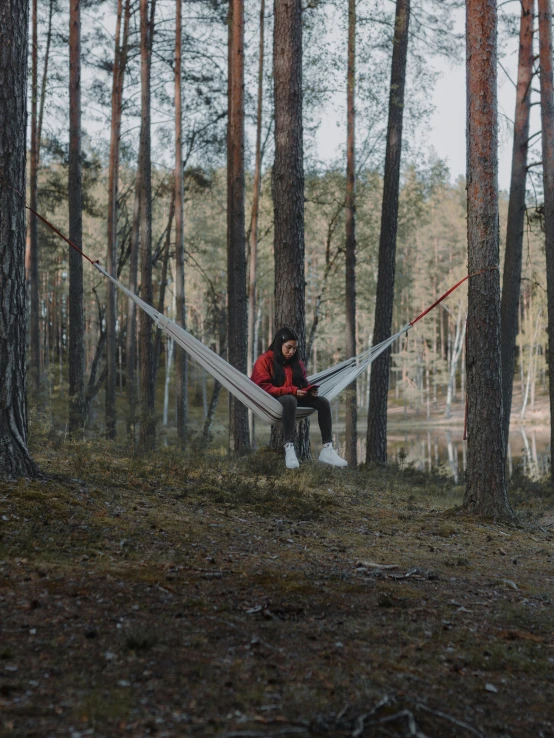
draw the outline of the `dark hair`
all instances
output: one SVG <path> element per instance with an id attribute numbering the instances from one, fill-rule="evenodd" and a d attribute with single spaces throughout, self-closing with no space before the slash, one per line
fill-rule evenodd
<path id="1" fill-rule="evenodd" d="M 283 326 L 276 333 L 269 349 L 273 351 L 274 357 L 273 372 L 272 381 L 275 386 L 283 386 L 285 381 L 285 373 L 284 369 L 285 365 L 290 366 L 292 370 L 294 386 L 300 388 L 304 387 L 308 384 L 305 379 L 299 363 L 299 355 L 298 348 L 288 362 L 283 355 L 282 348 L 284 343 L 290 340 L 299 341 L 298 337 L 295 331 L 287 326 Z"/>

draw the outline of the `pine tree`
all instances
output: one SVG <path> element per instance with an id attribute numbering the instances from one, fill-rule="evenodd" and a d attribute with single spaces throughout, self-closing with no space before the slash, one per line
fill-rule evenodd
<path id="1" fill-rule="evenodd" d="M 346 358 L 357 355 L 356 334 L 356 195 L 355 108 L 356 66 L 356 0 L 348 0 L 348 51 L 347 74 L 347 152 L 346 217 L 345 271 L 346 345 Z M 357 462 L 357 404 L 356 381 L 345 391 L 345 427 L 346 443 L 345 456 L 349 464 L 355 466 Z"/>
<path id="2" fill-rule="evenodd" d="M 244 194 L 245 183 L 244 174 L 244 0 L 230 0 L 229 6 L 228 109 L 227 196 L 227 247 L 228 315 L 228 361 L 245 374 L 247 367 L 247 313 Z M 241 452 L 249 448 L 248 414 L 245 406 L 230 394 L 230 444 L 234 451 Z"/>
<path id="3" fill-rule="evenodd" d="M 464 506 L 469 512 L 495 518 L 509 518 L 513 516 L 506 494 L 506 445 L 504 441 L 500 341 L 500 303 L 498 207 L 497 68 L 497 10 L 495 0 L 466 0 L 467 85 L 467 148 L 468 266 L 470 273 L 487 270 L 469 281 L 468 296 L 467 342 L 468 462 Z"/>
<path id="4" fill-rule="evenodd" d="M 394 295 L 400 171 L 407 54 L 409 34 L 410 0 L 397 0 L 396 9 L 392 59 L 387 136 L 379 249 L 379 257 L 373 344 L 377 345 L 391 335 Z M 372 363 L 367 434 L 367 461 L 385 462 L 387 457 L 387 402 L 390 367 L 390 348 Z"/>
<path id="5" fill-rule="evenodd" d="M 548 356 L 551 427 L 554 416 L 554 91 L 553 82 L 552 11 L 551 0 L 538 0 L 539 28 L 539 49 L 541 105 L 542 155 L 544 203 L 543 219 L 544 223 L 546 264 L 548 316 Z M 551 459 L 554 459 L 554 433 L 551 432 Z M 551 463 L 551 475 L 554 480 L 554 464 Z"/>
<path id="6" fill-rule="evenodd" d="M 82 245 L 82 171 L 81 148 L 81 29 L 80 0 L 70 0 L 70 31 L 69 35 L 70 51 L 69 106 L 69 173 L 68 192 L 69 214 L 69 238 L 80 249 Z M 69 294 L 68 305 L 69 327 L 68 362 L 69 370 L 69 418 L 68 427 L 69 433 L 74 433 L 83 427 L 85 422 L 85 398 L 84 391 L 85 377 L 84 315 L 83 294 L 83 265 L 81 255 L 69 246 Z"/>
<path id="7" fill-rule="evenodd" d="M 25 0 L 7 0 L 0 5 L 0 140 L 0 372 L 1 380 L 0 403 L 0 480 L 37 476 L 38 471 L 27 450 L 27 425 L 25 337 L 26 326 L 25 281 L 25 211 L 23 195 L 25 191 L 26 148 L 28 4 Z"/>
<path id="8" fill-rule="evenodd" d="M 274 206 L 275 310 L 275 328 L 287 325 L 295 330 L 299 338 L 298 354 L 304 359 L 305 345 L 304 187 L 302 97 L 302 0 L 274 0 L 274 44 L 273 48 L 274 72 L 275 156 L 273 178 Z M 303 421 L 298 428 L 298 448 L 299 458 L 308 458 L 310 453 L 307 422 Z"/>
<path id="9" fill-rule="evenodd" d="M 504 439 L 508 444 L 514 375 L 514 371 L 521 279 L 523 242 L 526 206 L 525 198 L 527 171 L 527 159 L 529 140 L 529 126 L 531 103 L 531 85 L 533 74 L 533 22 L 534 0 L 522 0 L 519 42 L 519 52 L 511 178 L 502 291 L 501 308 L 502 383 L 504 414 Z"/>

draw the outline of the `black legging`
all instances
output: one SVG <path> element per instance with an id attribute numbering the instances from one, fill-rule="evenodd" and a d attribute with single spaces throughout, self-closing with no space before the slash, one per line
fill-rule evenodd
<path id="1" fill-rule="evenodd" d="M 316 409 L 318 413 L 318 421 L 322 437 L 322 443 L 327 443 L 332 442 L 332 422 L 330 405 L 328 400 L 324 397 L 313 397 L 309 395 L 298 399 L 293 395 L 284 395 L 276 399 L 283 405 L 282 421 L 285 443 L 293 442 L 297 407 L 311 407 Z"/>

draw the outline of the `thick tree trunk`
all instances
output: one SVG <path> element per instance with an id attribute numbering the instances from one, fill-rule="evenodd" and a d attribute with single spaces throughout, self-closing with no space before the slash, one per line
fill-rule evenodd
<path id="1" fill-rule="evenodd" d="M 506 445 L 504 441 L 500 339 L 500 281 L 498 268 L 485 272 L 469 281 L 467 335 L 468 468 L 464 506 L 469 512 L 495 518 L 509 518 L 513 515 L 507 499 L 505 473 Z M 497 175 L 497 10 L 495 0 L 466 0 L 467 95 L 467 148 L 468 266 L 470 273 L 497 266 L 499 262 L 498 192 Z"/>
<path id="2" fill-rule="evenodd" d="M 123 13 L 123 0 L 118 0 L 112 87 L 110 149 L 108 184 L 108 245 L 107 266 L 108 272 L 117 279 L 118 254 L 117 235 L 118 191 L 123 87 L 126 62 L 130 14 L 130 0 L 126 0 L 123 34 L 121 39 L 121 25 Z M 116 438 L 116 428 L 117 344 L 116 339 L 117 300 L 115 284 L 109 282 L 107 286 L 108 293 L 107 298 L 106 324 L 107 338 L 106 365 L 107 369 L 105 407 L 106 432 L 107 438 Z"/>
<path id="3" fill-rule="evenodd" d="M 176 322 L 186 329 L 185 288 L 184 216 L 184 183 L 182 137 L 182 0 L 176 0 L 176 34 L 175 57 L 175 227 L 176 238 L 175 247 L 176 271 Z M 177 435 L 180 443 L 183 447 L 186 442 L 188 419 L 187 364 L 187 354 L 177 346 L 175 359 L 176 369 L 176 413 Z"/>
<path id="4" fill-rule="evenodd" d="M 138 394 L 136 370 L 137 366 L 137 343 L 136 339 L 137 333 L 137 308 L 135 302 L 129 298 L 127 314 L 126 347 L 127 401 L 128 405 L 127 426 L 127 433 L 134 444 L 135 438 L 135 428 L 137 420 L 137 412 Z M 135 187 L 135 191 L 131 237 L 131 245 L 129 275 L 129 288 L 133 293 L 137 293 L 138 286 L 137 282 L 140 232 L 140 198 L 141 194 L 140 174 L 141 166 L 139 154 Z"/>
<path id="5" fill-rule="evenodd" d="M 522 0 L 520 27 L 518 71 L 510 193 L 507 224 L 506 243 L 501 304 L 501 334 L 502 382 L 504 417 L 504 441 L 508 443 L 513 386 L 516 343 L 518 328 L 518 313 L 520 294 L 523 241 L 526 204 L 525 199 L 531 94 L 531 85 L 533 73 L 533 20 L 534 0 Z"/>
<path id="6" fill-rule="evenodd" d="M 355 106 L 355 95 L 356 79 L 355 75 L 356 49 L 356 0 L 349 0 L 348 11 L 348 54 L 347 77 L 347 153 L 346 198 L 345 289 L 346 332 L 345 339 L 346 358 L 356 356 L 356 209 Z M 346 441 L 345 456 L 349 464 L 353 466 L 357 465 L 357 402 L 356 381 L 345 390 L 345 431 Z"/>
<path id="7" fill-rule="evenodd" d="M 151 43 L 152 26 L 149 16 L 149 0 L 140 0 L 141 66 L 141 123 L 140 146 L 140 254 L 141 276 L 141 298 L 151 305 L 153 301 L 152 268 L 152 211 L 151 188 L 151 95 L 150 91 Z M 142 449 L 154 448 L 156 426 L 155 409 L 153 323 L 145 311 L 140 311 L 139 321 L 141 414 L 139 442 Z"/>
<path id="8" fill-rule="evenodd" d="M 229 6 L 228 109 L 227 196 L 227 221 L 228 341 L 228 359 L 231 365 L 245 373 L 247 369 L 247 340 L 248 336 L 247 315 L 245 238 L 244 175 L 244 0 L 230 0 Z M 245 405 L 229 394 L 230 412 L 230 445 L 235 452 L 242 452 L 249 448 L 248 414 Z"/>
<path id="9" fill-rule="evenodd" d="M 26 345 L 25 266 L 25 213 L 24 200 L 18 192 L 25 193 L 26 151 L 26 104 L 28 17 L 28 4 L 23 0 L 7 0 L 0 5 L 0 138 L 0 402 L 0 480 L 38 476 L 38 471 L 28 452 L 27 443 L 26 365 L 25 356 Z"/>
<path id="10" fill-rule="evenodd" d="M 302 106 L 302 0 L 274 0 L 274 99 L 275 121 L 275 160 L 273 178 L 274 201 L 275 310 L 274 327 L 289 326 L 295 330 L 299 338 L 299 357 L 305 358 L 305 316 L 304 207 L 303 132 Z M 302 421 L 298 427 L 297 445 L 299 457 L 305 459 L 310 458 L 309 421 Z M 274 426 L 271 439 L 274 444 L 282 443 L 282 432 Z"/>
<path id="11" fill-rule="evenodd" d="M 388 126 L 385 162 L 378 273 L 373 341 L 373 346 L 378 344 L 391 335 L 393 311 L 400 172 L 406 67 L 409 32 L 410 0 L 397 0 L 392 60 Z M 384 463 L 387 458 L 387 407 L 390 367 L 390 348 L 371 365 L 370 396 L 368 416 L 366 461 Z"/>
<path id="12" fill-rule="evenodd" d="M 544 208 L 544 220 L 547 284 L 548 324 L 548 358 L 550 397 L 550 408 L 551 422 L 554 417 L 554 101 L 552 49 L 552 11 L 551 0 L 538 0 L 541 107 Z M 551 459 L 554 459 L 554 432 L 551 432 Z M 554 464 L 551 463 L 551 475 L 554 480 Z"/>
<path id="13" fill-rule="evenodd" d="M 250 257 L 248 303 L 248 337 L 247 370 L 249 377 L 255 360 L 254 331 L 255 333 L 256 306 L 257 258 L 259 205 L 261 185 L 261 144 L 263 96 L 264 48 L 265 0 L 261 0 L 260 7 L 260 33 L 259 50 L 256 133 L 254 178 L 250 238 Z"/>
<path id="14" fill-rule="evenodd" d="M 29 241 L 30 245 L 29 260 L 30 306 L 30 356 L 31 382 L 34 393 L 38 394 L 41 378 L 40 353 L 40 340 L 39 323 L 40 319 L 38 253 L 38 221 L 35 215 L 29 210 Z M 31 134 L 29 192 L 30 198 L 30 205 L 33 210 L 37 211 L 39 145 L 38 130 L 38 0 L 32 0 L 32 38 L 31 61 Z"/>
<path id="15" fill-rule="evenodd" d="M 81 249 L 82 243 L 82 177 L 81 154 L 81 51 L 80 28 L 80 0 L 70 0 L 70 46 L 69 117 L 70 121 L 69 142 L 69 180 L 68 191 L 69 213 L 69 239 Z M 69 297 L 68 304 L 69 326 L 68 366 L 69 370 L 69 409 L 68 430 L 70 434 L 83 427 L 85 420 L 84 380 L 85 366 L 83 283 L 83 265 L 81 255 L 69 246 Z"/>

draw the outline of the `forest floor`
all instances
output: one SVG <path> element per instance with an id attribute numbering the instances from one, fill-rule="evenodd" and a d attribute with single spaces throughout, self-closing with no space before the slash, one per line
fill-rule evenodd
<path id="1" fill-rule="evenodd" d="M 48 738 L 96 736 L 218 736 L 222 738 L 345 736 L 356 738 L 379 736 L 545 738 L 554 736 L 554 496 L 551 489 L 516 477 L 511 496 L 521 522 L 512 527 L 476 520 L 460 512 L 462 490 L 444 477 L 394 465 L 378 469 L 340 470 L 309 462 L 296 471 L 285 471 L 282 459 L 265 450 L 240 460 L 199 451 L 181 455 L 169 447 L 151 455 L 134 455 L 122 445 L 99 441 L 58 443 L 45 437 L 34 440 L 34 452 L 47 479 L 0 484 L 0 736 Z"/>

